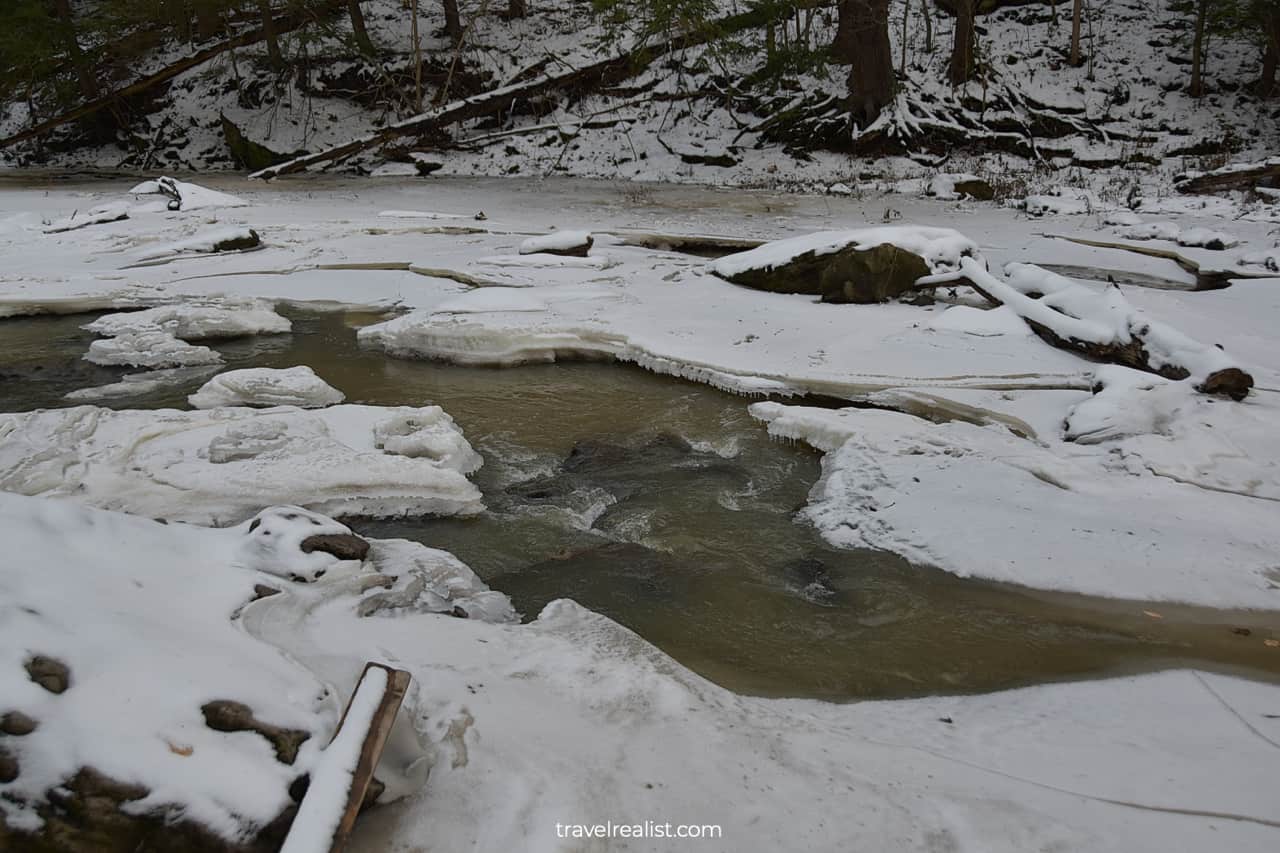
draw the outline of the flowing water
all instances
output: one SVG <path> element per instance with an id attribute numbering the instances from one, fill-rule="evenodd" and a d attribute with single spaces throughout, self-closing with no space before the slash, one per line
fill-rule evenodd
<path id="1" fill-rule="evenodd" d="M 293 312 L 295 334 L 250 338 L 217 345 L 231 367 L 309 365 L 353 402 L 444 406 L 487 460 L 476 477 L 490 511 L 468 519 L 351 520 L 358 531 L 371 536 L 410 538 L 455 552 L 531 619 L 547 601 L 567 596 L 628 626 L 685 664 L 730 689 L 766 695 L 845 699 L 984 690 L 1062 679 L 1189 665 L 1280 681 L 1280 651 L 1263 643 L 1280 628 L 1273 614 L 1223 611 L 1045 593 L 954 577 L 884 553 L 833 549 L 794 516 L 820 472 L 820 456 L 804 446 L 774 441 L 746 414 L 747 399 L 625 366 L 601 363 L 548 365 L 492 370 L 393 359 L 357 348 L 354 330 L 374 316 Z M 81 359 L 92 337 L 78 328 L 94 315 L 0 321 L 0 412 L 68 405 L 61 395 L 73 389 L 115 381 L 125 370 L 96 367 Z M 118 408 L 182 407 L 201 379 L 161 391 L 109 402 Z"/>

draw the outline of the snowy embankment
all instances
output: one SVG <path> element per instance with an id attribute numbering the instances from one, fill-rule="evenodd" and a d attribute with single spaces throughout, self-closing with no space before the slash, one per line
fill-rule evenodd
<path id="1" fill-rule="evenodd" d="M 10 826 L 35 831 L 38 822 L 24 802 L 85 765 L 139 787 L 129 811 L 181 814 L 228 838 L 255 832 L 289 802 L 285 789 L 296 776 L 315 767 L 364 660 L 385 660 L 412 673 L 414 682 L 378 774 L 404 805 L 371 811 L 358 824 L 352 850 L 375 851 L 430 843 L 450 851 L 565 850 L 558 824 L 643 823 L 718 825 L 722 836 L 698 842 L 705 850 L 860 849 L 1024 851 L 1054 845 L 1073 850 L 1274 849 L 1278 835 L 1273 780 L 1280 757 L 1280 723 L 1273 714 L 1280 687 L 1185 671 L 1088 683 L 1052 685 L 996 694 L 840 705 L 736 696 L 693 674 L 618 624 L 561 600 L 525 626 L 430 615 L 487 592 L 457 560 L 414 543 L 374 542 L 364 563 L 297 547 L 314 532 L 342 536 L 347 528 L 301 510 L 277 507 L 233 529 L 213 530 L 151 521 L 49 500 L 0 494 L 0 535 L 22 559 L 0 563 L 8 617 L 0 620 L 6 699 L 38 723 L 32 734 L 4 739 L 21 771 L 0 802 Z M 243 701 L 265 724 L 304 735 L 292 764 L 281 762 L 266 735 L 213 731 L 202 720 L 201 706 L 217 700 Z M 35 653 L 55 657 L 69 670 L 68 686 L 59 694 L 26 680 L 23 657 Z M 363 590 L 376 572 L 399 577 L 391 591 Z M 649 849 L 650 841 L 615 839 L 609 849 Z M 243 607 L 258 583 L 282 590 Z M 293 584 L 278 574 L 321 575 L 315 583 Z M 427 596 L 405 582 L 414 571 Z"/>
<path id="2" fill-rule="evenodd" d="M 511 621 L 511 605 L 450 555 L 407 542 L 362 543 L 345 525 L 297 507 L 274 507 L 228 530 L 171 524 L 79 506 L 71 501 L 31 498 L 0 492 L 0 536 L 16 558 L 0 562 L 0 659 L 0 694 L 6 721 L 0 755 L 13 762 L 14 778 L 0 779 L 0 824 L 10 832 L 55 832 L 69 820 L 61 810 L 48 807 L 48 792 L 66 785 L 60 803 L 93 822 L 104 804 L 90 802 L 90 777 L 126 814 L 161 817 L 188 833 L 191 824 L 225 841 L 242 843 L 269 829 L 290 803 L 290 785 L 321 762 L 351 685 L 348 669 L 385 654 L 375 649 L 330 656 L 314 654 L 306 641 L 289 637 L 288 626 L 325 611 L 353 622 L 382 622 L 378 614 L 443 613 Z M 432 752 L 413 728 L 417 697 L 411 697 L 378 771 L 388 800 L 420 789 Z M 260 624 L 268 607 L 274 616 L 270 633 Z"/>

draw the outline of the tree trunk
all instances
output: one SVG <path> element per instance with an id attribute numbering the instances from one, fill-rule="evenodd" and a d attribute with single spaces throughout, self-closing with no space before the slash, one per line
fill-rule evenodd
<path id="1" fill-rule="evenodd" d="M 854 15 L 849 8 L 851 4 L 850 0 L 840 0 L 837 7 L 838 13 L 836 33 L 830 49 L 831 56 L 836 64 L 852 64 L 857 51 L 856 40 L 854 32 Z"/>
<path id="2" fill-rule="evenodd" d="M 1267 98 L 1280 94 L 1280 89 L 1277 85 L 1276 78 L 1277 67 L 1280 62 L 1280 9 L 1263 15 L 1262 22 L 1266 43 L 1263 59 L 1261 75 L 1256 87 L 1257 93 L 1260 97 Z"/>
<path id="3" fill-rule="evenodd" d="M 956 0 L 955 4 L 957 16 L 953 47 L 949 70 L 949 80 L 953 86 L 958 86 L 971 79 L 975 66 L 975 17 L 974 12 L 975 0 Z"/>
<path id="4" fill-rule="evenodd" d="M 508 19 L 525 18 L 528 13 L 527 4 L 526 0 L 509 0 L 507 15 Z"/>
<path id="5" fill-rule="evenodd" d="M 463 32 L 457 0 L 443 0 L 443 5 L 445 16 L 445 32 L 451 43 L 455 45 L 462 40 Z"/>
<path id="6" fill-rule="evenodd" d="M 223 30 L 223 19 L 219 10 L 205 4 L 196 5 L 196 41 L 205 42 L 216 38 Z"/>
<path id="7" fill-rule="evenodd" d="M 1203 46 L 1206 27 L 1208 7 L 1208 0 L 1200 0 L 1197 4 L 1197 12 L 1194 37 L 1192 48 L 1192 75 L 1188 93 L 1198 98 L 1204 94 L 1204 86 L 1202 77 L 1203 55 Z"/>
<path id="8" fill-rule="evenodd" d="M 1074 67 L 1078 67 L 1081 63 L 1081 52 L 1080 47 L 1083 0 L 1073 0 L 1072 26 L 1070 50 L 1070 64 Z"/>
<path id="9" fill-rule="evenodd" d="M 850 112 L 858 126 L 866 127 L 878 118 L 883 108 L 892 101 L 895 84 L 891 46 L 888 29 L 888 12 L 889 0 L 842 0 L 839 9 L 840 17 L 836 48 L 842 52 L 840 59 L 851 64 L 848 79 L 848 103 Z"/>
<path id="10" fill-rule="evenodd" d="M 95 99 L 99 93 L 98 85 L 86 56 L 78 43 L 73 15 L 69 0 L 53 0 L 54 11 L 61 24 L 65 47 L 76 71 L 81 93 L 86 100 Z"/>
<path id="11" fill-rule="evenodd" d="M 359 4 L 359 0 L 348 0 L 347 5 L 356 45 L 361 52 L 367 55 L 372 55 L 376 52 L 367 30 L 364 17 Z"/>
<path id="12" fill-rule="evenodd" d="M 271 6 L 271 0 L 257 0 L 269 61 L 272 67 L 279 69 L 283 68 L 285 64 L 274 22 Z"/>
<path id="13" fill-rule="evenodd" d="M 423 109 L 422 64 L 421 44 L 419 30 L 419 0 L 411 0 L 411 36 L 413 44 L 415 91 L 415 99 L 414 104 L 416 113 L 421 113 Z"/>

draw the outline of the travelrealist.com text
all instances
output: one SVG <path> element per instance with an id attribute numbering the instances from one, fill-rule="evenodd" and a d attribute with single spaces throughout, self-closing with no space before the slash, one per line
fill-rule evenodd
<path id="1" fill-rule="evenodd" d="M 677 824 L 647 820 L 639 823 L 615 823 L 611 821 L 595 824 L 556 824 L 557 838 L 626 838 L 649 839 L 663 838 L 680 839 L 718 839 L 722 837 L 722 829 L 719 825 Z"/>

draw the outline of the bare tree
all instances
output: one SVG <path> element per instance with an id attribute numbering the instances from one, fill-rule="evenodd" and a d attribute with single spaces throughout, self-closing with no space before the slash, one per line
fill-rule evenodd
<path id="1" fill-rule="evenodd" d="M 1194 35 L 1192 49 L 1192 62 L 1191 79 L 1188 91 L 1194 97 L 1200 98 L 1204 93 L 1204 86 L 1202 74 L 1204 61 L 1203 50 L 1207 24 L 1209 0 L 1198 0 L 1196 8 L 1196 15 Z"/>
<path id="2" fill-rule="evenodd" d="M 1280 6 L 1273 6 L 1263 11 L 1260 17 L 1265 40 L 1264 56 L 1260 78 L 1257 84 L 1257 93 L 1264 98 L 1272 97 L 1280 91 L 1276 79 L 1277 66 L 1280 62 Z"/>
<path id="3" fill-rule="evenodd" d="M 275 68 L 282 68 L 285 64 L 274 22 L 273 12 L 271 6 L 271 0 L 256 0 L 262 22 L 262 26 L 270 64 Z"/>
<path id="4" fill-rule="evenodd" d="M 1078 67 L 1081 63 L 1081 28 L 1083 5 L 1083 0 L 1073 0 L 1072 25 L 1070 52 L 1070 64 L 1074 67 Z"/>
<path id="5" fill-rule="evenodd" d="M 356 45 L 361 52 L 367 55 L 373 55 L 376 51 L 368 33 L 365 20 L 361 9 L 359 0 L 348 0 L 347 5 Z"/>
<path id="6" fill-rule="evenodd" d="M 75 22 L 69 0 L 54 0 L 53 5 L 55 14 L 59 20 L 62 32 L 62 39 L 76 71 L 81 93 L 87 100 L 98 97 L 99 89 L 88 60 L 77 39 Z"/>
<path id="7" fill-rule="evenodd" d="M 972 78 L 975 68 L 975 44 L 976 40 L 975 23 L 975 0 L 955 0 L 955 5 L 957 18 L 952 52 L 949 69 L 949 80 L 953 86 L 957 86 Z"/>
<path id="8" fill-rule="evenodd" d="M 848 87 L 849 111 L 859 125 L 865 127 L 874 121 L 892 100 L 895 86 L 892 53 L 888 30 L 889 16 L 888 12 L 889 0 L 841 0 L 836 41 L 833 45 L 833 52 L 838 61 L 849 64 Z"/>
<path id="9" fill-rule="evenodd" d="M 442 0 L 445 17 L 445 32 L 451 43 L 456 44 L 463 38 L 463 30 L 457 0 Z"/>

